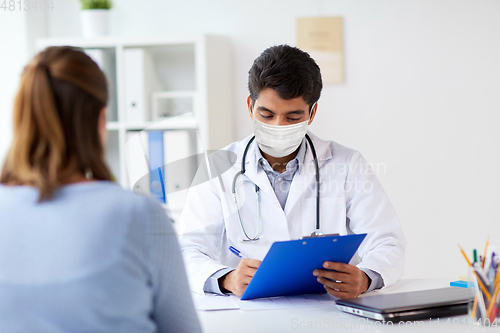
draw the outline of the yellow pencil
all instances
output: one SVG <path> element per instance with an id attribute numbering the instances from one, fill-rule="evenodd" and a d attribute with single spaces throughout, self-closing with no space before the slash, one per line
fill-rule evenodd
<path id="1" fill-rule="evenodd" d="M 484 268 L 486 258 L 487 250 L 489 243 L 489 236 L 488 236 L 484 251 L 483 259 L 481 265 L 482 263 L 482 268 Z"/>
<path id="2" fill-rule="evenodd" d="M 468 258 L 465 252 L 459 244 L 459 246 L 460 250 L 468 264 L 468 265 L 472 267 L 472 264 Z"/>
<path id="3" fill-rule="evenodd" d="M 477 273 L 475 271 L 476 278 L 477 276 L 477 281 L 480 287 L 484 294 L 487 298 L 490 303 L 492 298 L 490 292 L 489 292 L 481 281 Z"/>
<path id="4" fill-rule="evenodd" d="M 476 313 L 478 300 L 478 296 L 476 295 L 474 299 L 474 301 L 472 311 L 471 317 L 474 318 L 476 317 Z"/>

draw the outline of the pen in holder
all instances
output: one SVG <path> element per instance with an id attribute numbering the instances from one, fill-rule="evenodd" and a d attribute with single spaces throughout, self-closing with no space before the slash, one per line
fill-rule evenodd
<path id="1" fill-rule="evenodd" d="M 500 285 L 495 275 L 494 279 L 489 279 L 484 272 L 480 264 L 476 262 L 469 266 L 468 287 L 474 296 L 473 302 L 470 302 L 468 307 L 469 319 L 473 324 L 484 326 L 492 326 L 496 327 L 500 324 L 500 320 L 498 319 L 499 295 Z"/>

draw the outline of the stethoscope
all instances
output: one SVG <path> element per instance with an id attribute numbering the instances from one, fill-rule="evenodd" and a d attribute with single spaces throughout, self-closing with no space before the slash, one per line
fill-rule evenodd
<path id="1" fill-rule="evenodd" d="M 239 176 L 244 175 L 246 170 L 245 167 L 245 162 L 247 153 L 251 144 L 254 140 L 256 136 L 253 136 L 246 145 L 243 155 L 241 165 L 241 171 L 237 172 L 233 179 L 232 186 L 232 192 L 237 211 L 238 219 L 244 235 L 246 239 L 237 239 L 241 242 L 248 241 L 257 241 L 263 237 L 259 236 L 261 227 L 260 208 L 260 188 L 249 179 L 245 179 L 244 181 L 252 183 L 255 187 L 255 191 L 257 196 L 257 209 L 258 221 L 256 234 L 252 237 L 248 235 L 243 225 L 237 200 L 236 191 L 236 182 Z M 318 161 L 314 145 L 307 133 L 305 137 L 311 148 L 315 166 L 316 180 L 316 227 L 315 231 L 309 237 L 318 237 L 324 235 L 319 231 L 320 227 L 320 182 Z"/>

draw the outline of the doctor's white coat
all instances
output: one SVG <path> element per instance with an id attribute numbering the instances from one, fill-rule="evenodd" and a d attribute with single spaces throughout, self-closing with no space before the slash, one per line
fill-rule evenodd
<path id="1" fill-rule="evenodd" d="M 232 245 L 249 258 L 262 260 L 273 242 L 297 239 L 315 232 L 316 216 L 316 196 L 315 169 L 311 150 L 308 145 L 301 170 L 294 175 L 284 210 L 281 206 L 264 171 L 258 169 L 255 151 L 258 147 L 255 141 L 251 144 L 246 157 L 246 174 L 238 178 L 236 189 L 241 219 L 246 232 L 251 239 L 256 235 L 259 225 L 257 213 L 257 197 L 254 184 L 260 187 L 260 240 L 240 242 L 245 236 L 237 215 L 236 206 L 231 191 L 234 176 L 240 170 L 243 152 L 251 136 L 234 143 L 225 148 L 236 161 L 229 169 L 217 174 L 217 165 L 228 165 L 235 160 L 210 163 L 213 179 L 190 188 L 186 205 L 180 217 L 180 242 L 191 288 L 195 292 L 202 293 L 205 282 L 212 275 L 223 268 L 236 268 L 241 259 L 230 252 L 227 248 Z M 358 250 L 358 255 L 350 262 L 361 268 L 367 268 L 380 274 L 386 287 L 401 279 L 404 267 L 406 242 L 397 216 L 373 170 L 360 153 L 332 141 L 325 141 L 308 132 L 315 146 L 320 169 L 320 231 L 325 234 L 337 233 L 341 235 L 368 233 Z"/>

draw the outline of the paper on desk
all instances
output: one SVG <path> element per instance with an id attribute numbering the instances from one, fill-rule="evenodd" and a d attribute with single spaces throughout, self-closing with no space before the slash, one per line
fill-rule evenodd
<path id="1" fill-rule="evenodd" d="M 238 305 L 240 309 L 246 311 L 279 309 L 299 307 L 307 307 L 331 305 L 334 306 L 334 302 L 336 298 L 327 293 L 322 294 L 309 294 L 293 296 L 289 296 L 265 298 L 250 300 L 240 300 L 240 298 L 236 296 L 230 296 L 234 301 L 234 303 Z"/>
<path id="2" fill-rule="evenodd" d="M 201 295 L 196 293 L 191 293 L 196 310 L 201 311 L 209 311 L 226 310 L 239 309 L 239 306 L 235 303 L 231 297 L 222 295 L 212 294 Z"/>

